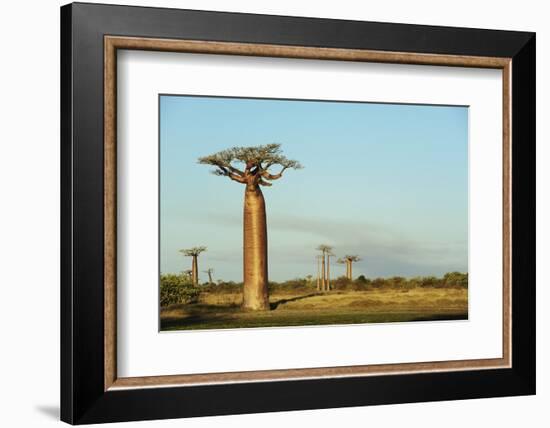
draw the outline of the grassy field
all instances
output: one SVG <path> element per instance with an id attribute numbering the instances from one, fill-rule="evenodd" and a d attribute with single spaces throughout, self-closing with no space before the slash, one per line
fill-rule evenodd
<path id="1" fill-rule="evenodd" d="M 247 312 L 241 310 L 240 305 L 242 297 L 240 293 L 227 293 L 205 292 L 201 294 L 197 303 L 181 305 L 170 305 L 161 309 L 161 330 L 215 329 L 309 325 L 344 324 L 467 319 L 468 314 L 468 291 L 464 288 L 415 288 L 413 289 L 372 289 L 365 291 L 332 291 L 327 293 L 311 292 L 294 292 L 276 291 L 270 295 L 271 310 L 263 312 Z"/>

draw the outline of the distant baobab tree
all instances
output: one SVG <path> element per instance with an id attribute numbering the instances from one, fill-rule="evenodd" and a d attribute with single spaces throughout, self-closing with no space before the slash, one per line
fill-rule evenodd
<path id="1" fill-rule="evenodd" d="M 203 246 L 198 246 L 200 247 L 195 247 L 187 249 L 180 250 L 181 253 L 188 257 L 192 257 L 192 262 L 191 275 L 193 284 L 195 287 L 198 286 L 198 256 L 203 252 L 207 250 L 207 247 Z"/>
<path id="2" fill-rule="evenodd" d="M 341 259 L 341 263 L 345 263 L 346 265 L 346 278 L 349 280 L 353 280 L 352 269 L 352 267 L 353 263 L 362 260 L 356 255 L 346 255 Z"/>
<path id="3" fill-rule="evenodd" d="M 227 177 L 233 181 L 246 185 L 245 189 L 243 223 L 243 277 L 244 282 L 243 293 L 243 308 L 251 310 L 269 310 L 268 280 L 267 239 L 267 224 L 264 198 L 260 186 L 271 186 L 273 181 L 281 178 L 285 170 L 303 168 L 298 161 L 288 159 L 282 155 L 280 144 L 269 144 L 255 147 L 235 147 L 207 156 L 199 158 L 198 162 L 216 167 L 213 171 L 215 175 Z M 269 169 L 277 165 L 283 168 L 276 174 L 270 173 Z M 239 163 L 245 167 L 238 168 Z"/>
<path id="4" fill-rule="evenodd" d="M 213 284 L 212 273 L 213 275 L 214 270 L 213 268 L 209 268 L 204 271 L 203 272 L 207 274 L 209 279 L 209 284 Z"/>
<path id="5" fill-rule="evenodd" d="M 183 270 L 183 274 L 187 276 L 190 279 L 192 279 L 192 269 L 188 269 L 184 271 Z"/>
<path id="6" fill-rule="evenodd" d="M 318 255 L 316 256 L 317 262 L 317 280 L 316 287 L 318 291 L 321 291 L 321 278 L 322 274 L 321 265 L 321 260 L 323 257 L 323 255 Z"/>
<path id="7" fill-rule="evenodd" d="M 321 251 L 320 259 L 321 257 L 321 291 L 330 291 L 330 256 L 333 256 L 332 251 L 333 247 L 325 244 L 322 244 L 317 247 L 317 251 Z"/>
<path id="8" fill-rule="evenodd" d="M 336 255 L 329 250 L 326 254 L 327 260 L 327 285 L 326 290 L 329 291 L 330 291 L 331 287 L 330 282 L 330 257 Z"/>

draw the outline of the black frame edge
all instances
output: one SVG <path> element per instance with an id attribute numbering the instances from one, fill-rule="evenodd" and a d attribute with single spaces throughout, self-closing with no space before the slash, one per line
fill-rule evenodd
<path id="1" fill-rule="evenodd" d="M 525 389 L 531 394 L 536 394 L 536 34 L 532 33 L 527 41 L 512 59 L 512 202 L 512 357 L 513 367 L 525 384 Z"/>
<path id="2" fill-rule="evenodd" d="M 72 48 L 72 5 L 61 6 L 60 13 L 60 22 L 61 26 L 60 39 L 60 133 L 61 137 L 60 154 L 60 163 L 61 167 L 60 178 L 60 228 L 61 232 L 60 247 L 61 252 L 60 263 L 61 292 L 60 313 L 61 332 L 60 337 L 60 371 L 61 375 L 60 396 L 60 417 L 63 422 L 75 423 L 73 411 L 74 402 L 73 385 L 73 326 L 72 253 L 72 134 L 72 83 L 72 65 L 73 61 Z"/>
<path id="3" fill-rule="evenodd" d="M 79 3 L 63 6 L 61 10 L 61 420 L 76 424 L 343 407 L 535 394 L 535 369 L 535 33 L 530 33 L 321 19 L 136 7 Z M 103 391 L 103 69 L 103 38 L 105 34 L 167 38 L 180 38 L 258 43 L 323 46 L 383 50 L 397 50 L 452 54 L 473 54 L 513 58 L 512 109 L 512 166 L 513 170 L 512 259 L 513 368 L 507 369 L 331 379 L 319 379 L 207 386 L 109 391 Z M 394 49 L 402 43 L 407 49 Z"/>

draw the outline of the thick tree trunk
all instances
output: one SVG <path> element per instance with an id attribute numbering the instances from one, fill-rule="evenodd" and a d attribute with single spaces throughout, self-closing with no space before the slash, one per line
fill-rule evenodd
<path id="1" fill-rule="evenodd" d="M 331 256 L 327 255 L 327 291 L 330 291 L 330 257 Z"/>
<path id="2" fill-rule="evenodd" d="M 326 291 L 326 271 L 325 256 L 323 252 L 322 259 L 322 270 L 321 287 L 323 291 Z"/>
<path id="3" fill-rule="evenodd" d="M 350 259 L 349 264 L 349 274 L 348 278 L 351 282 L 353 276 L 352 275 L 352 263 L 353 263 Z"/>
<path id="4" fill-rule="evenodd" d="M 320 286 L 321 268 L 321 261 L 319 257 L 317 257 L 317 278 L 317 291 L 319 291 L 321 290 Z"/>
<path id="5" fill-rule="evenodd" d="M 244 240 L 243 245 L 244 250 L 243 259 L 244 267 L 243 308 L 250 310 L 269 310 L 268 285 L 267 244 L 267 230 L 265 204 L 264 198 L 259 186 L 247 185 L 245 192 L 244 208 L 243 229 Z"/>
<path id="6" fill-rule="evenodd" d="M 197 260 L 198 256 L 194 255 L 193 257 L 192 255 L 192 278 L 193 284 L 195 287 L 198 286 L 198 264 Z"/>
<path id="7" fill-rule="evenodd" d="M 208 272 L 209 282 L 209 284 L 212 284 L 213 283 L 212 279 L 212 275 L 211 272 Z"/>

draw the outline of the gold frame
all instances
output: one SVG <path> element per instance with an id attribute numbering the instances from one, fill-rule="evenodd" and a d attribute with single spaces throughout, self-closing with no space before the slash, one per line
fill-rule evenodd
<path id="1" fill-rule="evenodd" d="M 361 50 L 222 42 L 105 36 L 104 41 L 104 390 L 151 387 L 184 386 L 207 384 L 343 377 L 482 369 L 511 368 L 511 209 L 511 58 L 488 57 L 390 52 Z M 116 364 L 116 152 L 116 53 L 120 49 L 272 57 L 408 64 L 452 66 L 501 69 L 503 74 L 503 323 L 503 358 L 372 365 L 216 373 L 118 378 Z"/>

